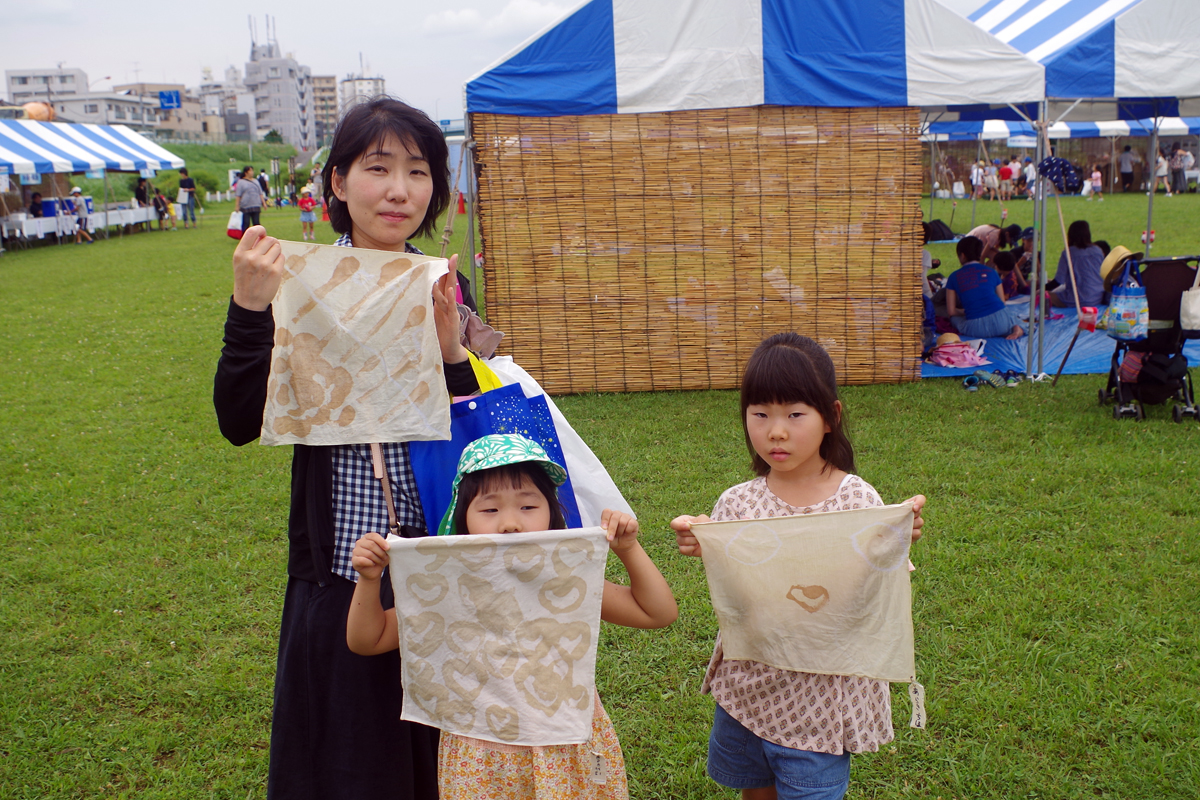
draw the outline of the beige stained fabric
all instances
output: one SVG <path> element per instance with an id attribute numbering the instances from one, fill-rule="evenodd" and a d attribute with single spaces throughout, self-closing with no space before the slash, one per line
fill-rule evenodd
<path id="1" fill-rule="evenodd" d="M 718 617 L 725 660 L 752 660 L 782 669 L 821 674 L 858 676 L 907 683 L 915 674 L 908 557 L 913 517 L 910 503 L 873 508 L 763 519 L 698 524 L 692 527 L 701 547 L 713 605 Z"/>
<path id="2" fill-rule="evenodd" d="M 549 532 L 433 537 L 412 540 L 389 536 L 391 578 L 396 598 L 404 695 L 401 719 L 416 721 L 456 734 L 506 744 L 536 746 L 579 744 L 591 738 L 595 687 L 595 664 L 608 544 L 602 527 Z"/>
<path id="3" fill-rule="evenodd" d="M 449 406 L 433 314 L 432 289 L 435 280 L 448 271 L 448 261 L 420 255 L 299 243 L 281 242 L 286 265 L 284 279 L 272 305 L 276 329 L 261 440 L 264 445 L 302 444 L 323 445 L 449 439 Z"/>

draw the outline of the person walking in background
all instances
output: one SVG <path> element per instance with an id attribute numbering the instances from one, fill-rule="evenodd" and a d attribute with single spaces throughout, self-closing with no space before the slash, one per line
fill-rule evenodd
<path id="1" fill-rule="evenodd" d="M 254 180 L 254 167 L 247 165 L 244 170 L 241 177 L 234 187 L 235 203 L 235 211 L 241 211 L 243 216 L 243 232 L 255 225 L 260 224 L 260 215 L 264 196 L 261 186 L 258 181 Z"/>
<path id="2" fill-rule="evenodd" d="M 1168 161 L 1163 152 L 1159 151 L 1157 154 L 1154 177 L 1151 189 L 1147 194 L 1150 194 L 1157 191 L 1159 185 L 1161 184 L 1165 190 L 1167 198 L 1172 196 L 1172 191 L 1168 179 L 1168 172 L 1169 168 Z"/>
<path id="3" fill-rule="evenodd" d="M 984 162 L 981 160 L 972 164 L 970 175 L 970 181 L 972 186 L 973 198 L 978 199 L 983 195 L 984 189 Z"/>
<path id="4" fill-rule="evenodd" d="M 77 223 L 75 231 L 75 243 L 79 244 L 81 240 L 81 236 L 86 239 L 86 244 L 92 244 L 94 240 L 87 230 L 88 218 L 86 203 L 81 194 L 81 189 L 78 187 L 73 187 L 71 191 L 71 196 L 68 201 L 72 205 L 72 209 L 77 218 Z"/>
<path id="5" fill-rule="evenodd" d="M 1026 157 L 1024 169 L 1025 189 L 1028 200 L 1033 201 L 1036 192 L 1037 176 L 1037 168 L 1031 157 Z"/>
<path id="6" fill-rule="evenodd" d="M 989 200 L 996 200 L 999 187 L 998 160 L 991 164 L 987 164 L 984 169 L 984 186 L 989 195 Z"/>
<path id="7" fill-rule="evenodd" d="M 179 185 L 180 196 L 179 203 L 182 207 L 182 220 L 184 229 L 188 229 L 188 220 L 190 215 L 192 227 L 196 227 L 195 207 L 196 207 L 194 179 L 190 178 L 187 168 L 179 169 L 180 176 Z"/>
<path id="8" fill-rule="evenodd" d="M 1129 191 L 1133 181 L 1133 169 L 1135 161 L 1135 156 L 1130 145 L 1126 145 L 1119 157 L 1119 169 L 1123 193 Z"/>
<path id="9" fill-rule="evenodd" d="M 1099 164 L 1094 164 L 1090 176 L 1090 180 L 1092 187 L 1092 191 L 1088 199 L 1090 202 L 1094 197 L 1103 202 L 1103 176 Z"/>
<path id="10" fill-rule="evenodd" d="M 302 196 L 298 202 L 302 227 L 302 235 L 304 240 L 316 241 L 314 229 L 316 218 L 315 208 L 317 204 L 313 196 L 313 189 L 312 185 L 303 187 Z"/>
<path id="11" fill-rule="evenodd" d="M 1182 193 L 1186 188 L 1186 182 L 1184 166 L 1184 151 L 1180 143 L 1175 143 L 1172 147 L 1169 163 L 1170 171 L 1170 191 L 1173 193 Z"/>

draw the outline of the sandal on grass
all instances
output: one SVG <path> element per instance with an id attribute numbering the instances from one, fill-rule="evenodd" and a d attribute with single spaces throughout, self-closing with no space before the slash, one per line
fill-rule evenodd
<path id="1" fill-rule="evenodd" d="M 1005 381 L 998 371 L 994 372 L 988 372 L 984 370 L 978 370 L 973 374 L 982 382 L 986 382 L 994 388 L 1001 388 L 1005 386 Z"/>
<path id="2" fill-rule="evenodd" d="M 963 386 L 966 391 L 971 392 L 977 392 L 980 379 L 975 375 L 968 375 L 963 380 Z"/>

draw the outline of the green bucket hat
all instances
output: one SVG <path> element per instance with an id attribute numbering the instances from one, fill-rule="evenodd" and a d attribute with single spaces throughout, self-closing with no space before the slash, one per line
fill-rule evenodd
<path id="1" fill-rule="evenodd" d="M 437 536 L 452 534 L 453 519 L 458 500 L 459 487 L 462 477 L 466 474 L 492 468 L 526 462 L 537 462 L 545 471 L 556 486 L 561 486 L 567 479 L 566 470 L 552 460 L 538 443 L 518 434 L 492 434 L 478 439 L 468 445 L 461 455 L 452 488 L 451 502 L 437 529 Z"/>

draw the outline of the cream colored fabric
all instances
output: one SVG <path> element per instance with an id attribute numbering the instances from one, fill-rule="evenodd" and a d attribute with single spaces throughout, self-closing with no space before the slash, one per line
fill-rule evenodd
<path id="1" fill-rule="evenodd" d="M 697 524 L 692 529 L 701 545 L 713 606 L 718 616 L 725 660 L 752 660 L 782 669 L 821 674 L 857 676 L 904 683 L 915 677 L 908 556 L 913 517 L 910 503 L 864 509 L 763 519 Z"/>
<path id="2" fill-rule="evenodd" d="M 432 288 L 436 279 L 448 271 L 448 261 L 419 255 L 281 241 L 286 264 L 284 278 L 272 305 L 276 329 L 261 440 L 264 445 L 302 444 L 328 445 L 450 438 L 449 406 L 433 313 Z"/>
<path id="3" fill-rule="evenodd" d="M 390 536 L 390 572 L 396 601 L 404 698 L 401 717 L 457 734 L 507 744 L 538 746 L 576 744 L 590 740 L 592 725 L 596 651 L 608 544 L 602 527 L 550 532 L 453 536 L 406 539 Z"/>

